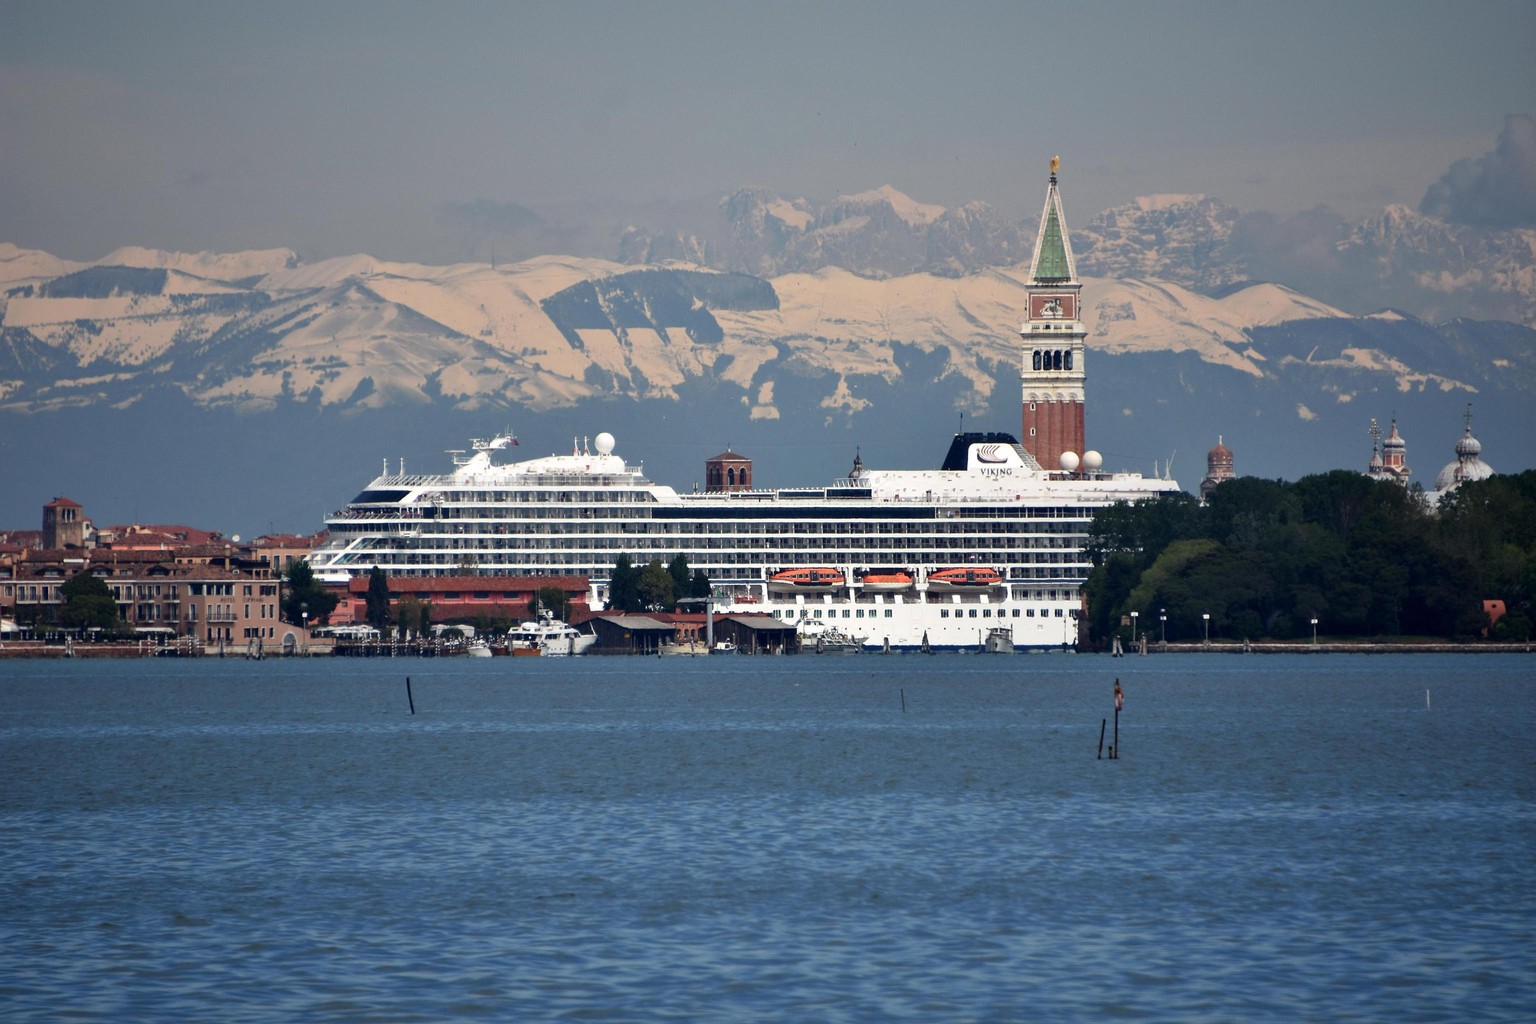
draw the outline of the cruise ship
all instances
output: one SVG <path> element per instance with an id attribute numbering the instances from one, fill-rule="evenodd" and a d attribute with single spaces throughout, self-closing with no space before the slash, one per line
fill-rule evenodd
<path id="1" fill-rule="evenodd" d="M 608 579 L 619 555 L 639 566 L 681 554 L 712 581 L 715 614 L 747 611 L 774 616 L 809 635 L 830 628 L 858 637 L 871 649 L 985 649 L 988 637 L 1011 635 L 1012 649 L 1063 649 L 1076 645 L 1083 585 L 1091 568 L 1085 550 L 1094 512 L 1117 501 L 1133 501 L 1179 490 L 1171 479 L 1104 471 L 1099 453 L 1084 450 L 1085 329 L 1078 315 L 1079 291 L 1052 161 L 1050 185 L 1028 286 L 1022 365 L 1023 435 L 997 432 L 956 434 L 936 470 L 866 469 L 857 457 L 848 476 L 824 485 L 763 489 L 750 486 L 750 463 L 730 451 L 709 461 L 704 492 L 684 492 L 652 481 L 623 458 L 611 433 L 573 442 L 571 452 L 504 462 L 515 441 L 509 433 L 477 441 L 453 455 L 452 471 L 438 475 L 381 474 L 327 522 L 330 540 L 309 558 L 318 579 L 337 582 L 378 567 L 390 575 L 581 575 L 591 579 L 591 607 L 605 606 Z"/>

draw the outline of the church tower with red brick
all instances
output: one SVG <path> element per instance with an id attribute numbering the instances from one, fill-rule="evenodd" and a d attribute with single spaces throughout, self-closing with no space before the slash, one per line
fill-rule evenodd
<path id="1" fill-rule="evenodd" d="M 1059 157 L 1053 157 L 1045 206 L 1030 266 L 1030 277 L 1026 286 L 1027 317 L 1020 331 L 1023 341 L 1022 391 L 1023 413 L 1022 444 L 1043 468 L 1052 472 L 1062 467 L 1062 454 L 1069 452 L 1081 458 L 1085 451 L 1085 330 L 1079 305 L 1081 285 L 1077 277 L 1058 185 Z M 1077 460 L 1069 460 L 1071 470 L 1077 469 Z"/>

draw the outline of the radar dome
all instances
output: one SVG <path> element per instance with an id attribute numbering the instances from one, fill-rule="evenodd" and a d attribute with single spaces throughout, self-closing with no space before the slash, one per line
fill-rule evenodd
<path id="1" fill-rule="evenodd" d="M 605 456 L 611 454 L 615 446 L 615 439 L 613 435 L 605 431 L 598 434 L 594 439 L 594 443 L 598 453 Z"/>
<path id="2" fill-rule="evenodd" d="M 1103 462 L 1103 458 L 1101 454 L 1095 450 L 1090 450 L 1084 453 L 1082 460 L 1082 466 L 1084 470 L 1091 472 L 1097 472 L 1102 466 Z"/>
<path id="3" fill-rule="evenodd" d="M 1080 464 L 1079 456 L 1075 453 L 1070 451 L 1066 451 L 1061 454 L 1059 461 L 1061 468 L 1067 472 L 1076 472 Z"/>

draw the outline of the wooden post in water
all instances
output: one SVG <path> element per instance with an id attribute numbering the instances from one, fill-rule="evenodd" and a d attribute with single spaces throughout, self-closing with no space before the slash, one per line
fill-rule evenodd
<path id="1" fill-rule="evenodd" d="M 903 713 L 905 713 L 906 709 L 904 693 L 904 688 L 901 688 L 900 692 L 901 698 L 901 708 Z"/>
<path id="2" fill-rule="evenodd" d="M 408 675 L 406 680 L 408 700 L 411 715 L 415 714 L 411 685 L 411 681 Z"/>
<path id="3" fill-rule="evenodd" d="M 1123 692 L 1117 677 L 1114 684 L 1114 741 L 1111 750 L 1111 759 L 1119 759 L 1120 747 L 1118 740 L 1118 718 L 1124 702 Z"/>
<path id="4" fill-rule="evenodd" d="M 1098 753 L 1097 759 L 1103 759 L 1103 755 L 1105 731 L 1107 724 L 1107 719 L 1101 719 L 1101 732 L 1099 740 Z"/>

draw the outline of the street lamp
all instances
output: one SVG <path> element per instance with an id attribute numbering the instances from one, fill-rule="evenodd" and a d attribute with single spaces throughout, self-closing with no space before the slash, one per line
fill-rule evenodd
<path id="1" fill-rule="evenodd" d="M 1132 640 L 1134 644 L 1139 642 L 1138 626 L 1139 612 L 1134 610 L 1129 613 L 1132 620 L 1133 632 Z"/>
<path id="2" fill-rule="evenodd" d="M 1161 640 L 1162 644 L 1166 645 L 1166 609 L 1160 608 L 1159 613 Z"/>
<path id="3" fill-rule="evenodd" d="M 1317 647 L 1317 630 L 1318 620 L 1315 616 L 1310 619 L 1312 630 L 1312 645 Z"/>
<path id="4" fill-rule="evenodd" d="M 307 602 L 301 602 L 300 608 L 301 612 L 302 627 L 305 651 L 307 652 L 307 648 L 308 636 L 307 627 L 308 607 Z"/>
<path id="5" fill-rule="evenodd" d="M 1209 647 L 1209 626 L 1210 616 L 1209 612 L 1202 612 L 1202 618 L 1204 622 L 1204 646 Z"/>

